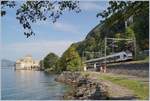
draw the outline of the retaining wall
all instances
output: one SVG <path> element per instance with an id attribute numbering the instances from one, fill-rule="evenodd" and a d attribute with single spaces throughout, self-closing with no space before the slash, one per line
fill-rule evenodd
<path id="1" fill-rule="evenodd" d="M 142 77 L 149 77 L 149 63 L 132 63 L 134 64 L 130 63 L 119 63 L 121 64 L 109 65 L 107 67 L 107 72 L 120 74 L 131 75 Z"/>

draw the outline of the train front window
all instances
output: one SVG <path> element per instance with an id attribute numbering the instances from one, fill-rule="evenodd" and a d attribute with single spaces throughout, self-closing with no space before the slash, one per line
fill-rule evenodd
<path id="1" fill-rule="evenodd" d="M 124 54 L 123 57 L 124 58 L 128 57 Z"/>
<path id="2" fill-rule="evenodd" d="M 121 58 L 119 57 L 121 56 L 117 56 L 117 59 Z"/>

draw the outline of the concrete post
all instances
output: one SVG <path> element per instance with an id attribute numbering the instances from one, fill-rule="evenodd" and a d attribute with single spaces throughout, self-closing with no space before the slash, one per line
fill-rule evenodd
<path id="1" fill-rule="evenodd" d="M 133 41 L 134 39 L 134 57 L 136 60 L 136 38 L 134 37 Z"/>
<path id="2" fill-rule="evenodd" d="M 87 71 L 87 68 L 85 63 L 84 66 L 84 71 Z"/>
<path id="3" fill-rule="evenodd" d="M 107 38 L 105 36 L 105 64 L 106 66 L 106 61 L 107 51 L 106 47 L 107 49 Z M 113 39 L 114 39 L 114 38 L 113 37 Z"/>
<path id="4" fill-rule="evenodd" d="M 94 70 L 96 70 L 96 63 L 94 63 Z"/>

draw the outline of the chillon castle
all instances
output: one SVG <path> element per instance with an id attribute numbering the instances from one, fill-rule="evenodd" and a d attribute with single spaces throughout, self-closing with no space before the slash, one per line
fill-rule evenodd
<path id="1" fill-rule="evenodd" d="M 29 70 L 38 70 L 40 66 L 39 63 L 39 61 L 35 60 L 34 61 L 31 55 L 28 55 L 22 58 L 17 60 L 15 65 L 15 69 L 18 70 L 18 69 Z"/>

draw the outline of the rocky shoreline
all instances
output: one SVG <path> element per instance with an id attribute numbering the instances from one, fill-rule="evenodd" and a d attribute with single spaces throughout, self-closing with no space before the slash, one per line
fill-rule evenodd
<path id="1" fill-rule="evenodd" d="M 67 99 L 70 100 L 89 100 L 87 99 L 92 100 L 104 100 L 109 99 L 108 96 L 108 94 L 106 90 L 106 86 L 103 85 L 99 82 L 101 81 L 98 81 L 91 79 L 88 78 L 88 75 L 83 75 L 79 72 L 71 72 L 68 71 L 61 73 L 55 80 L 59 82 L 60 82 L 71 85 L 72 87 L 72 89 L 68 92 L 65 93 L 63 97 L 63 98 L 67 100 Z"/>

